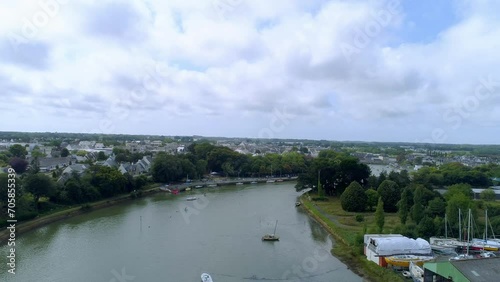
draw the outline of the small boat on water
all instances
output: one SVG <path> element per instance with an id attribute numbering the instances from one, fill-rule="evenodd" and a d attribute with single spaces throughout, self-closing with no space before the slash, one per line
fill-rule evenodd
<path id="1" fill-rule="evenodd" d="M 186 191 L 190 191 L 191 189 L 192 188 L 188 187 L 187 186 Z"/>
<path id="2" fill-rule="evenodd" d="M 200 185 L 196 185 L 195 188 L 202 188 L 204 186 Z"/>
<path id="3" fill-rule="evenodd" d="M 267 180 L 266 183 L 275 183 L 275 180 Z"/>
<path id="4" fill-rule="evenodd" d="M 201 282 L 214 282 L 210 275 L 207 273 L 202 273 L 201 276 Z"/>
<path id="5" fill-rule="evenodd" d="M 385 257 L 386 262 L 391 265 L 396 266 L 408 268 L 411 262 L 415 263 L 417 265 L 422 266 L 424 263 L 435 259 L 435 257 L 433 256 L 429 256 L 409 255 L 395 255 L 393 256 Z"/>
<path id="6" fill-rule="evenodd" d="M 297 207 L 301 205 L 301 203 L 300 202 L 296 202 L 295 205 Z"/>
<path id="7" fill-rule="evenodd" d="M 278 220 L 276 220 L 276 224 L 275 226 L 274 233 L 272 234 L 267 234 L 262 237 L 262 241 L 279 241 L 279 236 L 275 235 L 276 233 L 276 231 Z"/>
<path id="8" fill-rule="evenodd" d="M 253 184 L 257 184 L 259 182 L 255 181 L 253 181 L 249 183 Z"/>
<path id="9" fill-rule="evenodd" d="M 197 199 L 197 197 L 187 197 L 186 200 L 189 201 L 193 201 Z"/>
<path id="10" fill-rule="evenodd" d="M 237 182 L 236 185 L 243 185 L 243 183 L 241 182 Z"/>
<path id="11" fill-rule="evenodd" d="M 217 184 L 209 184 L 208 187 L 217 187 Z"/>

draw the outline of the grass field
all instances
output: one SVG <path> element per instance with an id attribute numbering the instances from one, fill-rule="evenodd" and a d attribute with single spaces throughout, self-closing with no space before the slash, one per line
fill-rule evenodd
<path id="1" fill-rule="evenodd" d="M 376 230 L 377 229 L 374 219 L 374 212 L 354 213 L 345 211 L 341 208 L 340 199 L 331 197 L 326 201 L 311 202 L 307 196 L 303 196 L 302 201 L 305 207 L 311 215 L 319 221 L 334 237 L 336 242 L 332 250 L 332 254 L 338 258 L 351 268 L 351 270 L 369 281 L 382 282 L 392 281 L 396 282 L 405 280 L 403 276 L 389 269 L 383 268 L 372 262 L 367 260 L 363 253 L 363 236 L 365 231 Z M 399 218 L 394 214 L 385 214 L 386 225 L 383 229 L 390 230 L 399 223 Z M 359 222 L 355 220 L 356 215 L 362 215 L 365 221 Z M 324 211 L 324 213 L 320 212 L 317 207 Z M 371 233 L 379 233 L 374 231 Z"/>

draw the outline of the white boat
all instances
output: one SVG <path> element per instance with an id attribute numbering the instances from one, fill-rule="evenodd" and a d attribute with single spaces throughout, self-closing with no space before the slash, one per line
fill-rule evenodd
<path id="1" fill-rule="evenodd" d="M 190 191 L 191 189 L 192 188 L 188 187 L 187 186 L 186 191 Z"/>
<path id="2" fill-rule="evenodd" d="M 236 185 L 243 185 L 243 183 L 241 182 L 237 182 Z"/>
<path id="3" fill-rule="evenodd" d="M 195 188 L 202 188 L 204 186 L 200 185 L 196 185 Z"/>
<path id="4" fill-rule="evenodd" d="M 256 181 L 252 181 L 251 184 L 257 184 L 259 182 Z"/>
<path id="5" fill-rule="evenodd" d="M 202 273 L 201 276 L 201 282 L 214 282 L 210 275 L 207 273 Z"/>
<path id="6" fill-rule="evenodd" d="M 265 182 L 270 183 L 275 183 L 275 180 L 268 180 Z"/>
<path id="7" fill-rule="evenodd" d="M 496 241 L 497 240 L 488 239 L 488 222 L 489 224 L 487 209 L 485 211 L 485 230 L 483 235 L 483 239 L 481 239 L 473 238 L 471 242 L 471 247 L 474 249 L 478 249 L 486 251 L 499 251 L 500 249 L 500 242 Z"/>
<path id="8" fill-rule="evenodd" d="M 410 277 L 416 282 L 423 282 L 424 280 L 424 270 L 419 266 L 413 262 L 410 262 L 409 269 Z"/>
<path id="9" fill-rule="evenodd" d="M 185 199 L 188 201 L 193 201 L 197 199 L 197 197 L 189 197 Z"/>
<path id="10" fill-rule="evenodd" d="M 217 187 L 217 184 L 209 184 L 208 187 Z"/>

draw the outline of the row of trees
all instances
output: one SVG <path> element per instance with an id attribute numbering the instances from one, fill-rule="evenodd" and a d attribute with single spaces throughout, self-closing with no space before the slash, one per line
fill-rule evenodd
<path id="1" fill-rule="evenodd" d="M 16 205 L 17 219 L 21 220 L 34 217 L 39 213 L 54 208 L 54 204 L 65 205 L 80 204 L 92 201 L 108 198 L 120 194 L 129 192 L 140 189 L 146 185 L 148 181 L 146 176 L 140 176 L 135 178 L 128 174 L 123 175 L 117 169 L 101 166 L 91 166 L 84 175 L 81 176 L 75 172 L 64 184 L 55 183 L 55 179 L 35 170 L 31 169 L 26 173 L 17 177 L 16 182 Z M 7 190 L 8 174 L 0 174 L 0 211 L 2 220 L 6 216 L 7 198 Z M 40 201 L 43 197 L 44 201 Z"/>
<path id="2" fill-rule="evenodd" d="M 194 143 L 188 146 L 186 154 L 176 155 L 171 155 L 164 153 L 158 154 L 153 163 L 152 168 L 152 173 L 153 179 L 157 182 L 164 182 L 179 181 L 186 177 L 193 179 L 198 179 L 211 172 L 217 172 L 229 177 L 258 177 L 274 175 L 283 175 L 296 174 L 306 171 L 311 158 L 297 152 L 291 152 L 283 154 L 267 154 L 263 156 L 254 156 L 238 153 L 227 147 L 213 145 L 207 142 L 201 143 Z"/>
<path id="3" fill-rule="evenodd" d="M 400 226 L 391 232 L 402 233 L 414 237 L 428 237 L 438 235 L 444 236 L 444 215 L 448 217 L 449 230 L 458 234 L 458 214 L 459 210 L 466 211 L 470 208 L 475 219 L 479 218 L 478 210 L 482 208 L 489 210 L 490 223 L 495 233 L 500 235 L 500 206 L 491 204 L 497 197 L 492 189 L 486 189 L 481 194 L 481 201 L 473 201 L 472 187 L 468 184 L 462 183 L 448 186 L 446 192 L 442 194 L 421 184 L 411 183 L 405 187 L 401 187 L 395 182 L 391 180 L 384 180 L 377 189 L 363 187 L 359 182 L 353 181 L 340 197 L 342 208 L 347 211 L 354 212 L 372 211 L 377 204 L 376 221 L 380 231 L 383 227 L 385 221 L 380 218 L 384 212 L 397 213 L 400 220 Z M 480 230 L 484 230 L 484 222 L 478 224 Z"/>

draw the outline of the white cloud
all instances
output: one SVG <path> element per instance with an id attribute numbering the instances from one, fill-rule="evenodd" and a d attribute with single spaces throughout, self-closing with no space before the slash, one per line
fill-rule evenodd
<path id="1" fill-rule="evenodd" d="M 441 31 L 434 41 L 425 43 L 393 42 L 398 34 L 418 24 L 405 18 L 409 10 L 387 14 L 390 1 L 272 1 L 181 1 L 72 1 L 52 9 L 53 14 L 43 26 L 35 26 L 36 33 L 25 35 L 26 20 L 35 24 L 34 17 L 45 11 L 37 1 L 0 3 L 0 51 L 0 83 L 2 99 L 17 109 L 5 114 L 10 124 L 1 130 L 114 131 L 109 133 L 202 134 L 236 136 L 257 136 L 259 129 L 268 126 L 274 110 L 286 107 L 294 119 L 277 137 L 414 141 L 426 139 L 436 127 L 445 128 L 450 134 L 446 142 L 499 142 L 499 137 L 489 133 L 500 117 L 494 106 L 499 102 L 500 77 L 499 64 L 500 23 L 492 11 L 498 4 L 493 1 L 459 1 L 455 7 L 461 18 L 455 25 Z M 466 132 L 473 127 L 485 128 L 485 135 L 471 138 L 454 134 L 456 122 L 450 122 L 450 109 L 469 103 L 482 79 L 489 76 L 494 84 L 487 99 L 479 99 L 479 106 L 470 107 L 461 118 L 460 130 Z M 19 111 L 38 111 L 37 121 L 16 116 Z M 114 129 L 97 125 L 104 120 L 111 120 Z M 347 57 L 343 47 L 348 45 L 357 48 Z M 417 130 L 401 135 L 411 125 L 419 122 Z M 358 41 L 364 37 L 366 45 L 360 46 Z M 163 127 L 163 120 L 169 120 L 169 127 Z M 205 127 L 216 123 L 212 132 Z"/>

